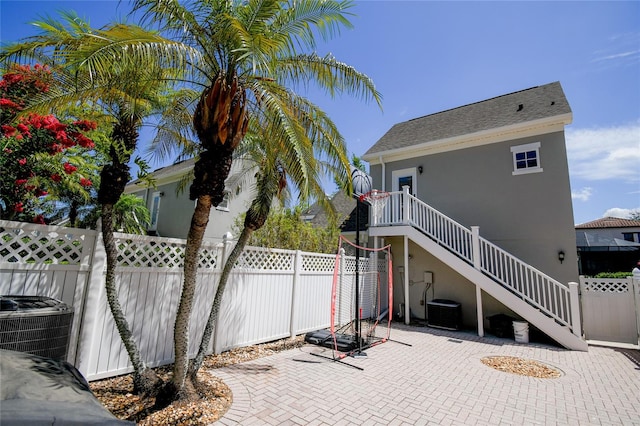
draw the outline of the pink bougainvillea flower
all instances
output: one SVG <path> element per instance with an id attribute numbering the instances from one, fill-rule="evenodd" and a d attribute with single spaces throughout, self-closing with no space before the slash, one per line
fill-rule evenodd
<path id="1" fill-rule="evenodd" d="M 0 106 L 4 108 L 14 109 L 19 110 L 23 108 L 18 104 L 6 98 L 0 98 Z"/>
<path id="2" fill-rule="evenodd" d="M 9 125 L 2 125 L 2 131 L 6 137 L 11 137 L 13 136 L 17 133 L 17 129 Z"/>
<path id="3" fill-rule="evenodd" d="M 82 134 L 78 133 L 75 137 L 79 145 L 84 148 L 90 149 L 94 147 L 95 145 L 93 141 L 87 137 Z"/>
<path id="4" fill-rule="evenodd" d="M 27 159 L 25 158 L 23 158 L 18 160 L 19 165 L 23 166 L 27 163 Z"/>
<path id="5" fill-rule="evenodd" d="M 66 174 L 73 174 L 76 170 L 77 172 L 77 167 L 72 165 L 68 162 L 63 165 L 64 170 Z"/>
<path id="6" fill-rule="evenodd" d="M 84 178 L 80 178 L 80 184 L 84 187 L 88 187 L 92 186 L 92 184 L 91 180 Z"/>
<path id="7" fill-rule="evenodd" d="M 64 147 L 62 145 L 53 143 L 50 148 L 52 154 L 62 152 Z"/>
<path id="8" fill-rule="evenodd" d="M 13 209 L 15 210 L 13 211 L 20 213 L 24 211 L 24 206 L 22 202 L 19 202 L 15 204 Z"/>
<path id="9" fill-rule="evenodd" d="M 92 121 L 86 120 L 80 120 L 73 123 L 72 124 L 78 127 L 80 130 L 85 131 L 95 130 L 97 127 L 97 123 Z"/>

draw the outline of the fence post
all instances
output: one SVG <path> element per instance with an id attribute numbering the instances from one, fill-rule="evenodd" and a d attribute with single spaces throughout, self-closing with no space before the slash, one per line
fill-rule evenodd
<path id="1" fill-rule="evenodd" d="M 76 315 L 81 315 L 74 364 L 82 374 L 86 376 L 95 372 L 89 370 L 91 366 L 98 365 L 94 361 L 98 356 L 99 344 L 93 344 L 94 339 L 99 342 L 102 336 L 98 331 L 100 326 L 103 324 L 106 305 L 101 304 L 105 290 L 104 285 L 104 270 L 106 263 L 106 252 L 102 238 L 101 221 L 99 218 L 97 226 L 93 250 L 93 257 L 81 311 L 76 313 Z"/>
<path id="2" fill-rule="evenodd" d="M 403 192 L 403 196 L 402 200 L 403 204 L 403 216 L 402 220 L 405 225 L 409 224 L 410 215 L 409 212 L 409 187 L 410 186 L 406 185 L 402 187 Z"/>
<path id="3" fill-rule="evenodd" d="M 332 286 L 332 293 L 331 314 L 331 320 L 332 332 L 334 331 L 333 328 L 336 319 L 335 306 L 334 302 L 336 298 L 339 302 L 342 302 L 342 292 L 344 291 L 345 269 L 345 264 L 346 260 L 345 251 L 343 247 L 341 247 L 338 254 L 340 258 L 340 268 L 339 272 L 340 276 L 340 286 L 339 284 L 340 294 L 336 295 L 333 291 L 336 289 L 335 282 Z M 338 324 L 342 324 L 344 320 L 342 317 L 342 310 L 338 314 Z"/>
<path id="4" fill-rule="evenodd" d="M 634 302 L 636 321 L 636 329 L 638 340 L 637 344 L 640 348 L 640 274 L 634 273 L 630 279 L 631 283 L 631 288 L 633 292 L 634 298 Z"/>
<path id="5" fill-rule="evenodd" d="M 298 312 L 297 305 L 297 288 L 300 282 L 300 276 L 302 269 L 303 265 L 302 260 L 302 253 L 300 250 L 296 250 L 295 254 L 294 265 L 294 271 L 292 284 L 291 301 L 290 331 L 290 337 L 294 337 L 296 334 L 297 316 Z"/>
<path id="6" fill-rule="evenodd" d="M 580 318 L 580 311 L 579 288 L 579 284 L 575 282 L 569 282 L 570 310 L 571 308 L 571 322 L 573 334 L 581 338 L 582 336 L 582 330 Z"/>

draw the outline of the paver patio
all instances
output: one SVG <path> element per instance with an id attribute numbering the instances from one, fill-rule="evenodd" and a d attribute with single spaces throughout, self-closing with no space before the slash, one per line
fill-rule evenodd
<path id="1" fill-rule="evenodd" d="M 331 357 L 331 352 L 313 345 L 213 371 L 231 387 L 235 398 L 231 408 L 216 424 L 269 425 L 509 425 L 549 424 L 554 425 L 640 425 L 640 351 L 590 346 L 589 352 L 576 352 L 541 344 L 519 344 L 512 340 L 489 337 L 481 338 L 469 332 L 456 332 L 423 327 L 393 326 L 391 341 L 367 350 L 367 357 L 347 358 L 344 362 L 364 368 L 360 370 L 310 354 L 323 352 Z M 481 364 L 481 358 L 494 355 L 512 356 L 539 361 L 560 370 L 563 374 L 558 379 L 540 379 L 502 372 Z"/>

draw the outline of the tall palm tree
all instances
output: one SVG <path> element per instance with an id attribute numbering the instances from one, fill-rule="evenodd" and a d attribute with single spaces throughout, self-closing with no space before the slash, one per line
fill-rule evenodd
<path id="1" fill-rule="evenodd" d="M 331 38 L 342 29 L 351 25 L 347 18 L 347 11 L 352 5 L 351 0 L 194 0 L 190 1 L 168 0 L 134 0 L 134 10 L 143 12 L 144 18 L 159 26 L 164 34 L 198 50 L 201 60 L 188 68 L 194 81 L 199 81 L 204 87 L 194 113 L 193 124 L 201 148 L 194 169 L 195 177 L 190 189 L 190 198 L 197 200 L 187 238 L 184 265 L 184 281 L 174 329 L 175 360 L 172 378 L 165 394 L 172 398 L 184 396 L 188 365 L 189 324 L 195 291 L 199 249 L 208 223 L 211 208 L 223 201 L 225 181 L 229 174 L 234 150 L 246 134 L 249 120 L 263 115 L 277 130 L 278 136 L 273 139 L 287 144 L 306 130 L 299 122 L 300 110 L 310 107 L 307 102 L 290 88 L 315 83 L 330 94 L 347 93 L 369 100 L 381 101 L 372 81 L 365 75 L 330 56 L 323 57 L 303 51 L 315 49 L 315 37 Z"/>
<path id="2" fill-rule="evenodd" d="M 266 116 L 261 117 L 266 121 L 254 123 L 238 153 L 248 165 L 256 165 L 248 170 L 256 170 L 256 196 L 246 213 L 242 230 L 224 265 L 218 284 L 210 313 L 197 354 L 190 366 L 189 373 L 193 381 L 201 366 L 208 347 L 227 283 L 231 273 L 253 232 L 263 227 L 269 215 L 273 202 L 277 199 L 284 203 L 290 194 L 291 187 L 296 190 L 300 202 L 315 200 L 322 205 L 331 217 L 334 210 L 321 184 L 321 178 L 326 175 L 332 175 L 337 181 L 344 182 L 345 187 L 350 187 L 346 146 L 334 123 L 320 110 L 308 102 L 303 109 L 301 104 L 291 110 L 296 111 L 299 127 L 294 137 L 280 133 L 278 119 Z"/>
<path id="3" fill-rule="evenodd" d="M 177 46 L 180 54 L 185 52 L 185 47 L 135 26 L 116 24 L 100 29 L 94 29 L 72 12 L 61 14 L 62 22 L 50 19 L 34 22 L 43 31 L 38 36 L 4 47 L 0 59 L 18 61 L 24 59 L 36 59 L 42 63 L 50 65 L 55 74 L 55 83 L 49 93 L 31 103 L 33 108 L 65 108 L 80 102 L 90 102 L 111 120 L 112 124 L 110 139 L 109 160 L 100 173 L 100 186 L 98 190 L 98 202 L 101 206 L 102 230 L 107 259 L 107 267 L 105 284 L 108 303 L 118 331 L 134 368 L 134 392 L 147 393 L 157 388 L 159 380 L 142 359 L 118 297 L 115 279 L 115 270 L 117 262 L 117 249 L 114 238 L 114 207 L 118 202 L 130 177 L 129 159 L 137 146 L 140 127 L 146 117 L 163 111 L 167 103 L 168 80 L 179 76 L 174 68 L 166 68 L 159 55 L 149 54 L 151 48 L 170 51 Z M 130 53 L 130 44 L 135 44 L 140 55 Z"/>

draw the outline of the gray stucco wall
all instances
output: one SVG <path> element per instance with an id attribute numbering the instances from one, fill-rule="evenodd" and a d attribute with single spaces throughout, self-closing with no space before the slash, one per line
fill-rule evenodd
<path id="1" fill-rule="evenodd" d="M 563 283 L 578 280 L 576 245 L 564 132 L 557 132 L 549 134 L 430 155 L 418 158 L 387 163 L 385 189 L 392 190 L 392 171 L 421 166 L 424 172 L 417 175 L 415 192 L 420 199 L 465 226 L 480 226 L 480 235 Z M 540 141 L 540 164 L 544 172 L 513 176 L 513 159 L 511 147 Z M 382 188 L 382 165 L 372 165 L 371 172 L 374 188 Z M 558 259 L 558 253 L 561 249 L 566 255 L 562 265 Z"/>
<path id="2" fill-rule="evenodd" d="M 177 195 L 178 181 L 163 185 L 158 185 L 157 189 L 150 188 L 133 193 L 145 199 L 147 207 L 151 211 L 154 192 L 159 191 L 165 192 L 161 198 L 157 229 L 158 236 L 186 239 L 195 205 L 195 201 L 189 199 L 188 189 Z M 225 232 L 231 232 L 236 217 L 240 214 L 245 212 L 250 203 L 252 191 L 244 191 L 237 196 L 231 198 L 228 211 L 219 210 L 212 208 L 208 225 L 204 238 L 220 240 Z"/>
<path id="3" fill-rule="evenodd" d="M 474 284 L 445 264 L 410 241 L 409 246 L 410 259 L 408 269 L 410 283 L 409 290 L 411 314 L 417 318 L 424 319 L 427 302 L 437 299 L 447 299 L 461 303 L 464 328 L 477 329 L 476 296 Z M 393 245 L 394 267 L 394 316 L 398 313 L 400 304 L 404 304 L 404 294 L 403 277 L 399 269 L 402 265 L 404 251 L 402 238 L 394 237 L 384 241 Z M 483 317 L 483 323 L 487 329 L 489 324 L 486 318 L 496 314 L 503 313 L 515 318 L 520 318 L 517 314 L 486 293 L 482 291 Z M 428 287 L 423 283 L 424 271 L 432 272 L 433 285 Z"/>

